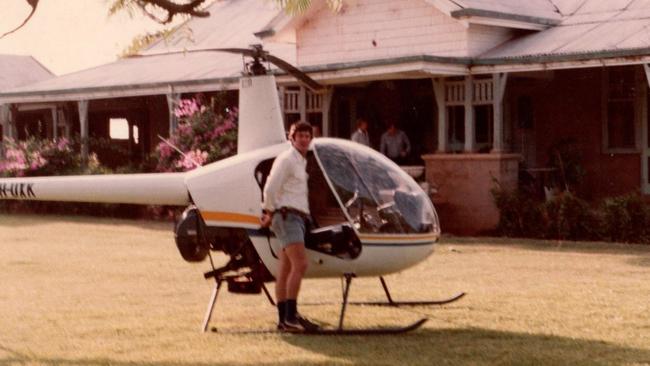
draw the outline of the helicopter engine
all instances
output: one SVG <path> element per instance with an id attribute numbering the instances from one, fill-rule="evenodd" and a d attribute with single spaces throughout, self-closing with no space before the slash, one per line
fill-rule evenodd
<path id="1" fill-rule="evenodd" d="M 189 262 L 202 262 L 207 256 L 210 249 L 210 245 L 205 239 L 204 231 L 206 226 L 200 216 L 199 210 L 194 206 L 188 206 L 185 210 L 175 228 L 175 241 L 178 249 L 183 259 Z"/>
<path id="2" fill-rule="evenodd" d="M 201 217 L 199 209 L 192 205 L 186 208 L 176 226 L 175 231 L 175 241 L 181 255 L 186 262 L 201 262 L 209 255 L 210 251 L 220 251 L 230 257 L 225 265 L 204 274 L 205 279 L 213 277 L 220 281 L 227 281 L 229 292 L 242 293 L 259 293 L 263 282 L 272 281 L 273 277 L 261 260 L 245 230 L 241 229 L 217 227 L 208 227 Z"/>

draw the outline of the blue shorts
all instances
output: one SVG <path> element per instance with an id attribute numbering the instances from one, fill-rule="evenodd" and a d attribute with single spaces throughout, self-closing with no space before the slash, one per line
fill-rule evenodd
<path id="1" fill-rule="evenodd" d="M 306 225 L 302 217 L 294 213 L 286 213 L 286 220 L 281 213 L 277 212 L 273 216 L 271 225 L 271 229 L 275 235 L 280 241 L 282 248 L 286 248 L 289 244 L 296 243 L 301 243 L 304 245 L 306 230 Z"/>

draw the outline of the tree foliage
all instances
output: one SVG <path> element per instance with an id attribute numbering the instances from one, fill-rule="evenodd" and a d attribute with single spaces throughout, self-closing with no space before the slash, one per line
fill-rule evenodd
<path id="1" fill-rule="evenodd" d="M 210 17 L 210 12 L 204 9 L 210 1 L 206 0 L 112 0 L 109 7 L 108 11 L 110 15 L 120 12 L 125 11 L 132 15 L 137 12 L 139 12 L 161 24 L 167 24 L 173 21 L 176 16 L 205 17 Z M 275 2 L 283 8 L 290 14 L 297 14 L 306 11 L 312 4 L 312 0 L 275 0 Z M 30 14 L 16 27 L 1 34 L 0 39 L 22 28 L 32 17 L 36 11 L 40 0 L 25 0 L 31 8 Z M 341 9 L 343 0 L 326 0 L 327 5 L 333 10 L 337 11 Z"/>
<path id="2" fill-rule="evenodd" d="M 175 30 L 175 28 L 159 31 L 152 33 L 147 33 L 134 37 L 130 45 L 125 48 L 119 56 L 121 58 L 133 56 L 138 54 L 142 50 L 153 44 L 153 43 L 162 39 L 167 39 Z"/>

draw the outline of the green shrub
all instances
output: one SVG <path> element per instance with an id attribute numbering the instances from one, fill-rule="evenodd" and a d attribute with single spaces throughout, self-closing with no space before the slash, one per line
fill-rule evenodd
<path id="1" fill-rule="evenodd" d="M 639 193 L 632 193 L 630 194 L 609 198 L 604 200 L 601 206 L 604 220 L 604 231 L 607 238 L 612 241 L 623 242 L 646 243 L 650 242 L 650 229 L 648 226 L 650 223 L 650 210 Z"/>
<path id="2" fill-rule="evenodd" d="M 560 239 L 577 240 L 597 240 L 602 238 L 602 223 L 600 217 L 597 212 L 593 210 L 587 202 L 577 197 L 569 191 L 565 191 L 558 194 L 546 203 L 545 207 L 548 223 L 547 238 L 562 240 Z"/>
<path id="3" fill-rule="evenodd" d="M 548 165 L 554 169 L 553 174 L 551 178 L 553 186 L 561 191 L 568 190 L 573 192 L 580 191 L 581 185 L 586 174 L 586 172 L 582 164 L 582 151 L 576 139 L 572 138 L 564 138 L 553 144 L 550 148 L 548 154 L 550 158 Z"/>
<path id="4" fill-rule="evenodd" d="M 505 190 L 499 187 L 491 190 L 496 205 L 500 212 L 500 216 L 497 230 L 503 235 L 511 237 L 542 237 L 546 229 L 546 222 L 543 209 L 539 202 L 535 200 L 533 195 L 526 191 L 521 189 L 517 189 L 513 191 Z"/>

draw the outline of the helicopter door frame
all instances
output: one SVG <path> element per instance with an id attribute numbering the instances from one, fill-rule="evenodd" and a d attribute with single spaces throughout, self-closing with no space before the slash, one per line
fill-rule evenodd
<path id="1" fill-rule="evenodd" d="M 324 169 L 323 165 L 317 152 L 316 151 L 316 147 L 313 148 L 314 153 L 313 154 L 317 162 L 320 169 L 323 173 L 323 175 L 329 187 L 330 191 L 334 196 L 339 205 L 339 206 L 348 222 L 348 223 L 352 224 L 354 222 L 349 214 L 347 209 L 346 209 L 344 204 L 341 200 L 330 178 Z M 353 229 L 357 232 L 357 237 L 359 233 L 353 225 Z"/>
<path id="2" fill-rule="evenodd" d="M 317 157 L 315 152 L 311 150 L 311 155 L 315 162 L 315 166 L 323 177 L 329 190 L 329 195 L 333 196 L 337 203 L 339 204 L 338 209 L 341 221 L 334 224 L 321 226 L 318 221 L 319 218 L 312 212 L 312 220 L 316 220 L 310 226 L 305 238 L 305 245 L 307 249 L 313 250 L 322 254 L 329 255 L 346 260 L 351 260 L 355 259 L 360 255 L 362 248 L 358 235 L 353 227 L 349 218 L 345 211 L 340 205 L 340 200 L 332 189 L 329 179 L 325 173 L 320 162 Z M 272 168 L 273 163 L 277 157 L 272 157 L 258 162 L 254 170 L 254 177 L 259 186 L 262 200 L 263 200 L 264 186 Z M 278 259 L 273 246 L 269 239 L 269 248 L 272 256 L 276 259 Z M 316 194 L 320 192 L 310 192 L 309 195 Z"/>

